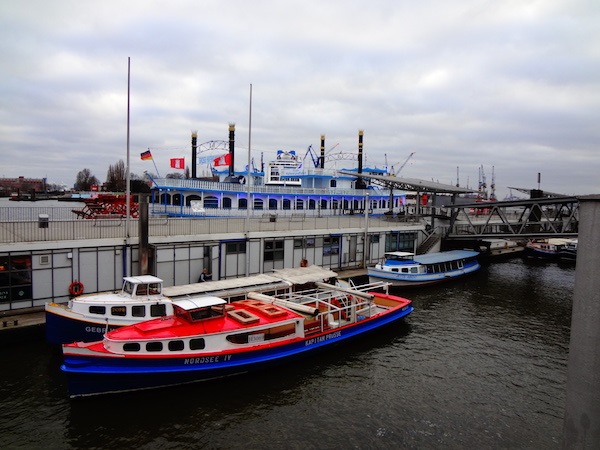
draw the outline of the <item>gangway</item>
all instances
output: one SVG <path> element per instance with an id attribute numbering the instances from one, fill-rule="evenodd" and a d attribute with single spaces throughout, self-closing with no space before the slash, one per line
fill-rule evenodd
<path id="1" fill-rule="evenodd" d="M 504 238 L 520 238 L 524 239 L 558 237 L 576 237 L 578 233 L 579 213 L 579 201 L 577 197 L 563 196 L 565 197 L 553 197 L 535 198 L 512 201 L 480 202 L 461 204 L 451 204 L 444 206 L 449 212 L 450 220 L 445 239 Z"/>

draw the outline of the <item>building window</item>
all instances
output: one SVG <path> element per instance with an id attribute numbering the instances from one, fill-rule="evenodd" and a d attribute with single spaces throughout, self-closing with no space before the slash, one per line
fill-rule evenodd
<path id="1" fill-rule="evenodd" d="M 339 254 L 340 236 L 331 236 L 329 237 L 324 237 L 323 242 L 323 255 L 326 256 L 335 255 Z"/>
<path id="2" fill-rule="evenodd" d="M 264 261 L 280 261 L 284 259 L 284 240 L 273 240 L 271 241 L 265 241 L 264 256 Z"/>
<path id="3" fill-rule="evenodd" d="M 247 209 L 247 203 L 248 203 L 246 198 L 240 198 L 238 201 L 238 209 L 243 210 Z"/>
<path id="4" fill-rule="evenodd" d="M 223 209 L 231 209 L 232 207 L 232 202 L 231 198 L 225 197 L 222 200 L 222 205 Z"/>
<path id="5" fill-rule="evenodd" d="M 246 241 L 233 241 L 235 242 L 230 242 L 226 243 L 226 252 L 229 256 L 229 254 L 244 253 L 246 252 Z"/>
<path id="6" fill-rule="evenodd" d="M 18 256 L 0 256 L 0 303 L 5 303 L 32 299 L 31 274 L 31 255 L 20 255 Z"/>
<path id="7" fill-rule="evenodd" d="M 268 204 L 269 210 L 277 210 L 278 208 L 277 203 L 277 199 L 269 199 Z"/>
<path id="8" fill-rule="evenodd" d="M 417 238 L 417 234 L 414 232 L 392 232 L 386 235 L 385 250 L 386 252 L 395 251 L 405 251 L 412 252 L 414 248 L 414 243 Z"/>
<path id="9" fill-rule="evenodd" d="M 255 198 L 254 201 L 254 209 L 257 210 L 263 210 L 263 200 L 258 198 Z"/>
<path id="10" fill-rule="evenodd" d="M 290 199 L 283 199 L 283 210 L 290 210 L 291 208 L 291 203 Z"/>

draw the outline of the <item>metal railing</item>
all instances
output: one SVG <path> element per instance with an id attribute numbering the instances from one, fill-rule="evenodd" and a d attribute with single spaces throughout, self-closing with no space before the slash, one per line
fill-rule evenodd
<path id="1" fill-rule="evenodd" d="M 186 236 L 254 232 L 278 232 L 316 230 L 365 229 L 365 217 L 359 215 L 351 216 L 343 215 L 341 216 L 315 217 L 290 217 L 267 220 L 263 218 L 213 218 L 199 219 L 162 217 L 149 219 L 149 236 L 154 237 Z M 49 219 L 46 223 L 38 220 L 24 221 L 0 221 L 0 244 L 73 240 L 106 239 L 124 239 L 127 235 L 126 219 L 66 220 L 55 220 Z M 369 229 L 381 227 L 385 229 L 414 228 L 416 223 L 406 223 L 392 222 L 379 217 L 369 217 L 368 222 Z M 139 237 L 139 219 L 129 219 L 129 236 L 135 238 Z"/>

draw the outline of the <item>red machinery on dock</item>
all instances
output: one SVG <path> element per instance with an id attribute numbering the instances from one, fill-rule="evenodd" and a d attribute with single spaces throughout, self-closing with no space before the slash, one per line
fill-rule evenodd
<path id="1" fill-rule="evenodd" d="M 127 214 L 126 194 L 99 194 L 96 196 L 85 200 L 85 206 L 79 210 L 72 210 L 79 218 L 86 219 L 125 218 Z M 139 206 L 134 200 L 134 196 L 130 196 L 130 217 L 137 218 L 139 215 Z"/>

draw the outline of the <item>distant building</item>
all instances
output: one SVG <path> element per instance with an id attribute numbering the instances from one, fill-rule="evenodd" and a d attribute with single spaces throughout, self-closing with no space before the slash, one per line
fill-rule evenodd
<path id="1" fill-rule="evenodd" d="M 22 176 L 16 178 L 0 178 L 0 196 L 9 196 L 13 193 L 29 193 L 33 192 L 40 193 L 46 191 L 46 178 L 40 179 L 26 178 Z"/>

